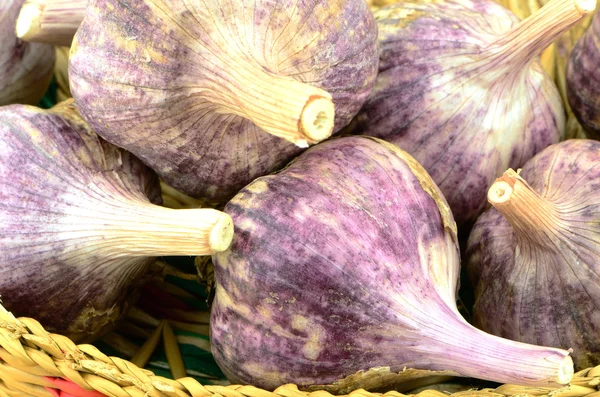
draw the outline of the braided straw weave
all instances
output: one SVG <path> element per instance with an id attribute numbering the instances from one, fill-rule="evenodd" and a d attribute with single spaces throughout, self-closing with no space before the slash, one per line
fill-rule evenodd
<path id="1" fill-rule="evenodd" d="M 0 305 L 0 397 L 23 397 L 27 396 L 46 397 L 190 397 L 332 397 L 330 393 L 324 391 L 302 392 L 294 385 L 285 385 L 271 392 L 251 386 L 219 386 L 203 385 L 191 378 L 172 380 L 158 376 L 127 361 L 116 357 L 109 357 L 90 344 L 75 345 L 68 337 L 49 333 L 35 320 L 28 318 L 16 318 Z M 511 385 L 504 385 L 496 389 L 469 390 L 451 394 L 433 390 L 422 391 L 415 396 L 424 397 L 501 397 L 505 396 L 600 397 L 600 366 L 578 372 L 569 386 L 557 389 L 522 387 Z M 395 391 L 384 393 L 371 393 L 359 388 L 348 395 L 355 397 L 402 397 L 406 395 Z"/>

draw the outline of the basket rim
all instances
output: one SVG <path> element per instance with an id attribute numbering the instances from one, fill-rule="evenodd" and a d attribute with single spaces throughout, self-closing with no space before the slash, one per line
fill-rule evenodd
<path id="1" fill-rule="evenodd" d="M 39 397 L 72 396 L 69 387 L 82 388 L 78 397 L 99 397 L 103 395 L 111 397 L 207 397 L 211 396 L 240 397 L 333 397 L 329 391 L 302 391 L 294 384 L 283 385 L 271 392 L 249 385 L 203 385 L 194 378 L 186 377 L 174 380 L 159 376 L 124 359 L 108 356 L 91 344 L 76 344 L 64 335 L 48 333 L 37 320 L 25 317 L 16 318 L 0 304 L 0 397 L 33 395 Z M 563 387 L 529 387 L 506 384 L 494 389 L 490 388 L 457 392 L 450 394 L 435 390 L 424 390 L 413 396 L 428 397 L 476 397 L 529 396 L 569 397 L 600 396 L 600 365 L 576 372 L 571 383 Z M 357 389 L 344 396 L 363 397 L 401 397 L 406 395 L 395 390 L 383 393 L 369 392 L 363 389 Z M 59 394 L 51 389 L 58 389 L 64 393 Z"/>

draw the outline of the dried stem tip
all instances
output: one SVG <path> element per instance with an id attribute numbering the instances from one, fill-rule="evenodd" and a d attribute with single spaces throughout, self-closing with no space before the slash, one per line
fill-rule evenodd
<path id="1" fill-rule="evenodd" d="M 211 255 L 228 249 L 233 239 L 234 229 L 232 218 L 227 214 L 220 211 L 208 208 L 196 209 L 170 209 L 152 205 L 133 205 L 129 208 L 124 208 L 118 217 L 106 216 L 98 216 L 87 220 L 87 222 L 97 224 L 98 236 L 88 236 L 89 239 L 101 239 L 93 246 L 97 249 L 104 248 L 108 250 L 114 250 L 116 245 L 120 252 L 132 256 L 154 256 Z"/>
<path id="2" fill-rule="evenodd" d="M 233 238 L 234 230 L 232 218 L 228 214 L 222 213 L 210 232 L 209 237 L 209 246 L 211 249 L 212 253 L 222 252 L 228 249 L 231 243 Z"/>
<path id="3" fill-rule="evenodd" d="M 512 199 L 515 188 L 515 184 L 523 184 L 525 188 L 531 189 L 525 180 L 519 176 L 519 172 L 516 172 L 512 169 L 508 169 L 501 177 L 497 178 L 493 185 L 491 187 L 488 192 L 488 201 L 495 206 L 501 206 Z"/>
<path id="4" fill-rule="evenodd" d="M 73 38 L 84 17 L 88 2 L 88 0 L 27 0 L 22 7 L 16 23 L 16 33 L 17 37 L 23 40 L 33 42 L 41 42 L 61 46 L 70 46 Z"/>
<path id="5" fill-rule="evenodd" d="M 594 11 L 598 2 L 595 0 L 576 0 L 575 3 L 576 8 L 578 9 L 581 14 L 588 14 Z"/>
<path id="6" fill-rule="evenodd" d="M 488 200 L 510 223 L 521 236 L 528 238 L 535 238 L 538 243 L 552 239 L 556 232 L 557 228 L 561 227 L 560 212 L 553 203 L 539 195 L 519 174 L 510 168 L 501 177 L 497 179 L 488 191 Z"/>
<path id="7" fill-rule="evenodd" d="M 236 100 L 221 103 L 221 112 L 237 114 L 250 120 L 260 128 L 271 134 L 287 140 L 301 147 L 324 140 L 332 134 L 334 126 L 335 110 L 331 94 L 324 90 L 312 85 L 297 81 L 290 77 L 270 73 L 255 65 L 239 62 L 230 56 L 231 64 L 238 63 L 235 70 L 239 72 L 234 79 L 226 79 L 221 82 L 227 92 L 235 92 Z"/>
<path id="8" fill-rule="evenodd" d="M 577 23 L 588 14 L 594 11 L 596 4 L 596 0 L 552 0 L 506 33 L 494 44 L 493 48 L 500 48 L 504 49 L 498 53 L 502 55 L 504 64 L 514 66 L 515 62 L 528 63 L 531 59 L 554 41 L 562 34 Z"/>
<path id="9" fill-rule="evenodd" d="M 300 120 L 300 129 L 307 137 L 313 141 L 318 142 L 323 140 L 330 136 L 333 129 L 335 112 L 333 103 L 330 98 L 316 97 L 309 98 L 309 100 L 303 110 Z"/>

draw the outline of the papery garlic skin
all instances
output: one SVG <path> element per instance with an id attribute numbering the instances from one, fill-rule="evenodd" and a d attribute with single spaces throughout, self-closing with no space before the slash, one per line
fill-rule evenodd
<path id="1" fill-rule="evenodd" d="M 4 306 L 18 315 L 38 319 L 49 331 L 63 334 L 77 341 L 85 341 L 96 338 L 110 328 L 127 310 L 150 265 L 158 255 L 205 255 L 228 249 L 233 233 L 230 215 L 210 209 L 171 210 L 154 204 L 160 202 L 160 185 L 156 174 L 131 154 L 106 142 L 95 134 L 68 101 L 48 111 L 25 105 L 11 105 L 0 109 L 0 264 L 0 293 Z"/>
<path id="2" fill-rule="evenodd" d="M 574 114 L 568 102 L 567 85 L 567 69 L 571 53 L 579 40 L 587 30 L 591 24 L 595 13 L 590 13 L 568 31 L 562 34 L 555 43 L 556 51 L 556 82 L 564 104 L 567 116 L 565 139 L 583 139 L 588 138 L 588 135 Z"/>
<path id="3" fill-rule="evenodd" d="M 375 22 L 364 0 L 302 0 L 239 2 L 201 1 L 93 0 L 74 41 L 70 63 L 70 76 L 72 93 L 83 115 L 100 135 L 135 154 L 154 169 L 167 183 L 183 193 L 212 202 L 225 202 L 244 186 L 257 177 L 277 170 L 315 140 L 301 134 L 305 126 L 290 115 L 301 110 L 311 125 L 338 130 L 350 121 L 369 94 L 375 81 L 378 60 Z M 282 132 L 288 127 L 297 130 L 295 136 Z"/>
<path id="4" fill-rule="evenodd" d="M 469 238 L 467 252 L 467 269 L 475 290 L 474 322 L 479 328 L 496 335 L 524 342 L 571 349 L 576 369 L 582 369 L 600 364 L 600 342 L 597 337 L 600 320 L 600 242 L 600 142 L 582 139 L 577 139 L 550 146 L 525 164 L 520 175 L 540 198 L 539 202 L 519 202 L 513 219 L 509 222 L 495 207 L 482 214 L 475 224 Z"/>
<path id="5" fill-rule="evenodd" d="M 42 98 L 48 87 L 52 76 L 55 56 L 54 49 L 51 45 L 24 42 L 16 37 L 15 32 L 16 20 L 21 7 L 25 0 L 1 0 L 0 5 L 0 66 L 0 106 L 17 103 L 28 104 L 35 104 Z"/>
<path id="6" fill-rule="evenodd" d="M 211 312 L 211 344 L 215 359 L 230 381 L 270 389 L 291 382 L 304 389 L 323 389 L 342 394 L 358 388 L 390 388 L 415 373 L 404 369 L 439 370 L 445 374 L 479 377 L 492 380 L 545 385 L 568 381 L 572 373 L 572 362 L 565 351 L 520 344 L 490 336 L 469 325 L 459 314 L 455 303 L 459 266 L 456 226 L 444 198 L 424 169 L 411 157 L 393 145 L 374 138 L 344 137 L 322 143 L 306 151 L 279 173 L 257 179 L 241 191 L 225 208 L 236 224 L 236 233 L 230 249 L 213 256 L 216 279 L 216 295 Z"/>
<path id="7" fill-rule="evenodd" d="M 426 169 L 446 197 L 458 224 L 473 222 L 486 205 L 486 192 L 496 177 L 509 167 L 518 167 L 542 149 L 558 141 L 564 136 L 565 118 L 560 96 L 554 83 L 544 71 L 537 58 L 544 45 L 539 43 L 519 49 L 517 43 L 523 33 L 512 38 L 503 36 L 517 27 L 518 19 L 508 10 L 492 1 L 445 0 L 432 2 L 402 2 L 376 11 L 375 16 L 379 26 L 380 60 L 379 73 L 373 93 L 353 122 L 349 132 L 379 137 L 398 145 L 416 158 Z"/>
<path id="8" fill-rule="evenodd" d="M 74 35 L 84 17 L 88 1 L 86 0 L 26 0 L 21 9 L 16 24 L 16 36 L 25 41 L 36 42 L 42 42 L 58 46 L 70 46 Z"/>
<path id="9" fill-rule="evenodd" d="M 571 108 L 590 138 L 600 139 L 600 21 L 600 11 L 597 11 L 588 29 L 579 40 L 569 56 L 566 70 L 567 88 L 567 97 Z"/>

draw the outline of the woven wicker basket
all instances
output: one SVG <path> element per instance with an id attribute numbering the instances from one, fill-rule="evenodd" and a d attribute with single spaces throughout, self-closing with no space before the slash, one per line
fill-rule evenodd
<path id="1" fill-rule="evenodd" d="M 142 367 L 148 362 L 153 347 L 148 349 L 142 348 L 130 361 L 103 353 L 98 347 L 87 344 L 77 345 L 65 336 L 49 333 L 36 320 L 29 318 L 16 318 L 0 305 L 0 397 L 104 397 L 184 397 L 188 396 L 203 397 L 213 396 L 238 397 L 332 397 L 327 391 L 303 392 L 294 385 L 284 385 L 272 392 L 247 385 L 231 385 L 227 386 L 204 384 L 193 378 L 185 376 L 180 354 L 167 352 L 171 372 L 177 380 L 168 379 Z M 600 366 L 577 372 L 570 385 L 558 388 L 525 387 L 507 384 L 499 387 L 464 390 L 452 393 L 453 384 L 432 384 L 414 394 L 403 394 L 397 391 L 389 391 L 385 393 L 373 393 L 360 389 L 355 390 L 348 395 L 355 397 L 374 397 L 378 396 L 395 397 L 411 396 L 430 397 L 501 397 L 505 396 L 600 397 Z M 54 83 L 41 105 L 46 108 L 70 96 L 66 69 L 68 48 L 58 49 Z M 201 203 L 162 185 L 164 205 L 171 208 L 190 208 L 199 207 Z M 147 338 L 146 347 L 156 345 L 161 336 L 168 342 L 178 345 L 168 322 L 162 321 L 152 330 L 144 332 Z M 419 382 L 412 384 L 411 389 L 418 390 Z M 448 380 L 439 377 L 437 381 Z"/>
<path id="2" fill-rule="evenodd" d="M 49 333 L 35 320 L 28 318 L 16 318 L 0 305 L 0 397 L 23 397 L 27 396 L 44 397 L 100 397 L 104 396 L 117 397 L 180 397 L 191 396 L 200 397 L 213 396 L 236 397 L 330 397 L 330 393 L 324 391 L 302 392 L 294 385 L 284 385 L 271 392 L 247 385 L 236 385 L 226 386 L 204 385 L 192 378 L 188 377 L 172 380 L 155 374 L 121 358 L 108 356 L 92 345 L 86 344 L 77 345 L 66 337 Z M 538 388 L 504 385 L 495 389 L 469 390 L 452 394 L 453 397 L 471 396 L 476 397 L 527 396 L 578 397 L 600 397 L 600 366 L 577 372 L 570 386 L 559 388 Z M 352 391 L 351 396 L 405 396 L 395 390 L 383 394 L 359 390 Z M 451 394 L 437 390 L 424 390 L 416 395 L 424 397 L 443 397 Z"/>

